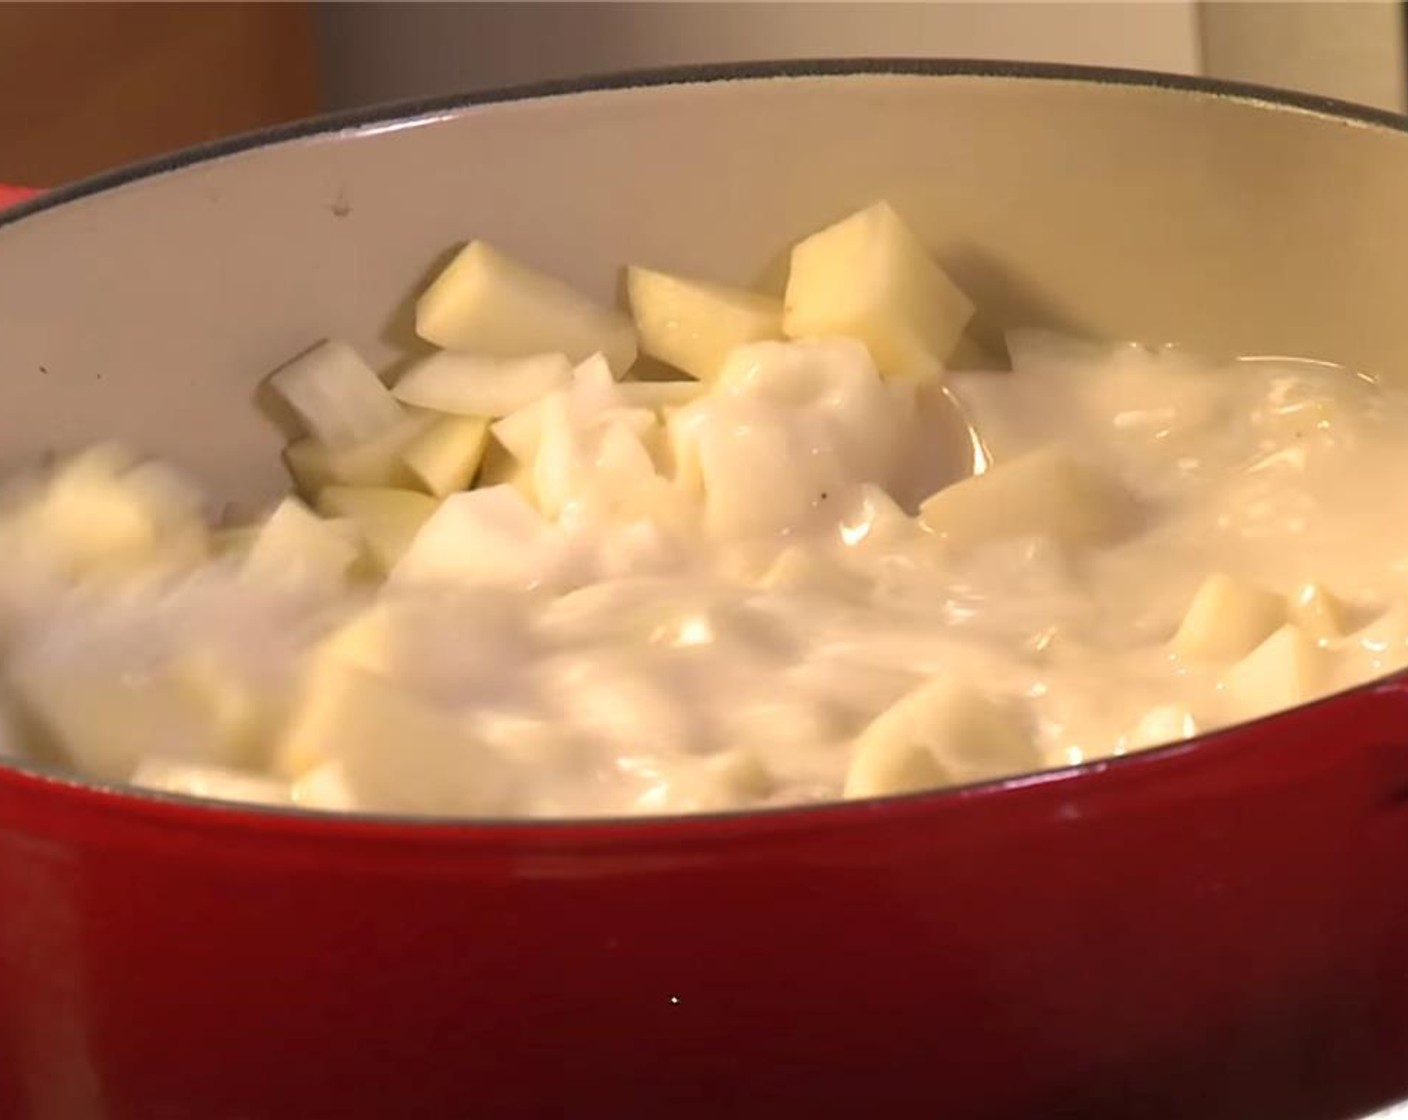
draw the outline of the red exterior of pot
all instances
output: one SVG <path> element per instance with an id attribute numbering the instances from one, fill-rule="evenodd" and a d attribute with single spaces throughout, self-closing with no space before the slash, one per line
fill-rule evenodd
<path id="1" fill-rule="evenodd" d="M 17 204 L 35 196 L 39 192 L 26 188 L 0 183 L 0 209 Z"/>
<path id="2" fill-rule="evenodd" d="M 569 825 L 448 826 L 249 812 L 117 795 L 0 769 L 0 1115 L 15 1120 L 199 1120 L 499 1116 L 939 1115 L 949 1117 L 1343 1117 L 1408 1089 L 1408 700 L 1396 683 L 1356 693 L 1190 745 L 1046 780 L 807 811 L 689 820 Z"/>

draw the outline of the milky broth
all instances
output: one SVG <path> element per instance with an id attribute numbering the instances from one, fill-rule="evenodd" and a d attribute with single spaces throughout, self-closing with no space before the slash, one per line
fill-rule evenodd
<path id="1" fill-rule="evenodd" d="M 102 779 L 212 796 L 339 809 L 536 817 L 698 812 L 808 802 L 985 779 L 1149 748 L 1408 666 L 1408 520 L 1394 514 L 1408 468 L 1408 394 L 1346 369 L 1285 358 L 1210 362 L 1173 350 L 1096 347 L 1025 333 L 1012 338 L 1013 372 L 952 373 L 945 381 L 882 381 L 858 342 L 765 342 L 736 351 L 714 389 L 655 422 L 589 369 L 549 400 L 562 439 L 538 452 L 534 480 L 553 517 L 528 525 L 505 486 L 494 549 L 433 552 L 419 537 L 385 583 L 334 587 L 251 571 L 239 548 L 193 560 L 162 547 L 160 563 L 74 569 L 68 552 L 36 519 L 48 482 L 18 485 L 2 529 L 16 559 L 0 585 L 7 679 L 24 734 L 7 748 Z M 1055 445 L 1129 495 L 1132 514 L 1116 537 L 1090 544 L 1016 532 L 960 544 L 914 515 L 924 497 L 976 469 L 997 476 L 1010 461 Z M 1295 624 L 1227 658 L 1185 656 L 1174 638 L 1201 585 L 1218 572 L 1290 606 L 1308 583 L 1331 594 L 1335 625 Z M 414 704 L 364 749 L 316 739 L 309 695 L 332 664 Z"/>

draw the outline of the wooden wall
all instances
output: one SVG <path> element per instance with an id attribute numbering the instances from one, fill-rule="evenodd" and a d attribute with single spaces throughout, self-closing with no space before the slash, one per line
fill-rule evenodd
<path id="1" fill-rule="evenodd" d="M 315 113 L 319 104 L 312 14 L 305 3 L 0 3 L 0 182 L 54 185 L 137 159 L 209 139 Z"/>

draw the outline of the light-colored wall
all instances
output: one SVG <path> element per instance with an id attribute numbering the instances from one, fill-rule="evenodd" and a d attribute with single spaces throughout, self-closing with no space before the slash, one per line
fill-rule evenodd
<path id="1" fill-rule="evenodd" d="M 1011 2 L 988 0 L 974 3 L 594 3 L 428 4 L 402 2 L 337 5 L 320 8 L 325 90 L 333 107 L 648 66 L 735 60 L 837 56 L 922 56 L 1023 59 L 1198 72 L 1199 40 L 1194 0 L 1129 3 Z"/>
<path id="2" fill-rule="evenodd" d="M 1298 89 L 1398 111 L 1408 106 L 1408 84 L 1405 80 L 1403 6 L 1395 0 L 1373 0 L 1369 2 L 1329 2 L 1203 3 L 1198 11 L 1205 73 L 1283 88 Z"/>
<path id="3" fill-rule="evenodd" d="M 1231 0 L 1111 0 L 1083 3 L 1056 0 L 894 3 L 730 2 L 720 0 L 680 3 L 427 3 L 386 1 L 322 6 L 319 11 L 325 94 L 331 108 L 639 67 L 713 61 L 855 55 L 1005 58 L 1131 67 L 1230 78 L 1319 93 L 1401 111 L 1406 106 L 1403 6 L 1398 0 Z"/>

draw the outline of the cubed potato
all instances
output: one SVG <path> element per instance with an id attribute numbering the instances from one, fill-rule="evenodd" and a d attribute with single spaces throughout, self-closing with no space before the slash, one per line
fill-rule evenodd
<path id="1" fill-rule="evenodd" d="M 505 485 L 515 490 L 530 507 L 536 510 L 539 506 L 532 459 L 520 460 L 492 435 L 476 480 L 477 488 L 485 489 Z"/>
<path id="2" fill-rule="evenodd" d="M 423 488 L 431 495 L 441 497 L 467 488 L 479 469 L 489 440 L 489 421 L 482 417 L 447 415 L 434 421 L 402 450 L 402 459 Z"/>
<path id="3" fill-rule="evenodd" d="M 1149 709 L 1122 740 L 1121 747 L 1126 751 L 1140 750 L 1177 742 L 1195 736 L 1198 732 L 1197 722 L 1187 705 L 1179 703 L 1166 703 Z"/>
<path id="4" fill-rule="evenodd" d="M 199 699 L 165 681 L 150 681 L 137 688 L 126 684 L 119 673 L 108 674 L 46 664 L 22 666 L 10 679 L 20 705 L 34 725 L 43 743 L 77 771 L 97 781 L 122 782 L 129 780 L 141 758 L 153 752 L 181 757 L 188 751 L 201 756 L 219 753 L 209 732 L 205 709 Z"/>
<path id="5" fill-rule="evenodd" d="M 834 598 L 854 597 L 868 590 L 863 581 L 853 573 L 835 562 L 815 548 L 804 545 L 789 545 L 776 556 L 757 580 L 757 584 L 764 589 L 815 593 Z"/>
<path id="6" fill-rule="evenodd" d="M 1181 658 L 1193 661 L 1231 661 L 1251 651 L 1286 621 L 1286 605 L 1281 596 L 1223 573 L 1217 573 L 1207 578 L 1200 586 L 1188 608 L 1172 643 L 1172 649 Z"/>
<path id="7" fill-rule="evenodd" d="M 397 400 L 412 406 L 466 416 L 501 418 L 533 404 L 547 394 L 571 385 L 573 368 L 566 357 L 556 352 L 512 359 L 495 359 L 443 350 L 418 362 L 405 371 L 392 390 Z"/>
<path id="8" fill-rule="evenodd" d="M 22 526 L 62 565 L 80 575 L 155 562 L 165 556 L 180 559 L 199 559 L 209 547 L 196 493 L 180 479 L 159 464 L 135 464 L 133 459 L 117 447 L 100 446 L 63 462 L 22 512 Z"/>
<path id="9" fill-rule="evenodd" d="M 627 269 L 628 296 L 642 351 L 704 382 L 714 379 L 728 354 L 736 347 L 754 341 L 782 337 L 782 301 L 740 289 L 637 267 Z"/>
<path id="10" fill-rule="evenodd" d="M 990 467 L 986 472 L 938 490 L 921 504 L 919 519 L 925 527 L 957 548 L 967 548 L 995 538 L 1018 536 L 1045 536 L 1073 545 L 1108 543 L 1133 530 L 1140 520 L 1136 501 L 1115 479 L 1078 460 L 1059 447 L 1049 447 Z"/>
<path id="11" fill-rule="evenodd" d="M 533 461 L 533 484 L 539 507 L 547 518 L 558 518 L 585 481 L 583 475 L 589 468 L 590 454 L 582 427 L 574 423 L 573 411 L 565 394 L 543 401 L 540 408 L 541 422 L 538 444 Z"/>
<path id="12" fill-rule="evenodd" d="M 248 557 L 258 539 L 262 527 L 258 525 L 237 525 L 212 531 L 210 535 L 211 555 L 217 558 L 242 561 Z"/>
<path id="13" fill-rule="evenodd" d="M 600 657 L 584 658 L 573 652 L 542 663 L 538 685 L 552 697 L 554 708 L 560 714 L 564 731 L 596 744 L 619 756 L 669 754 L 688 751 L 697 727 L 682 697 L 671 685 L 670 676 L 657 670 L 644 659 Z"/>
<path id="14" fill-rule="evenodd" d="M 1316 642 L 1324 643 L 1344 636 L 1354 629 L 1351 608 L 1329 588 L 1319 582 L 1310 582 L 1301 587 L 1288 599 L 1288 620 Z"/>
<path id="15" fill-rule="evenodd" d="M 1039 769 L 1044 764 L 1040 754 L 1014 713 L 968 686 L 946 677 L 930 680 L 902 697 L 867 726 L 855 741 L 843 791 L 847 798 L 882 796 L 953 784 L 961 784 Z"/>
<path id="16" fill-rule="evenodd" d="M 912 542 L 919 533 L 914 519 L 907 515 L 884 488 L 873 483 L 863 483 L 857 490 L 852 501 L 838 525 L 840 543 L 849 548 L 856 548 L 868 545 L 885 545 L 900 542 Z"/>
<path id="17" fill-rule="evenodd" d="M 939 370 L 958 342 L 975 309 L 969 299 L 939 267 L 890 205 L 881 201 L 801 241 L 793 248 L 784 304 L 783 331 L 790 338 L 844 335 L 864 341 L 881 373 L 892 377 L 931 374 Z"/>
<path id="18" fill-rule="evenodd" d="M 305 581 L 324 584 L 335 584 L 346 578 L 360 552 L 351 524 L 345 522 L 327 521 L 317 516 L 296 497 L 285 498 L 259 529 L 244 561 L 244 571 L 257 579 Z"/>
<path id="19" fill-rule="evenodd" d="M 421 528 L 436 511 L 436 500 L 419 492 L 399 489 L 363 487 L 326 487 L 319 496 L 318 508 L 325 516 L 346 519 L 353 524 L 370 560 L 379 572 L 388 573 L 395 567 Z"/>
<path id="20" fill-rule="evenodd" d="M 48 745 L 78 772 L 100 781 L 128 781 L 141 759 L 157 757 L 203 765 L 240 766 L 249 762 L 258 705 L 241 682 L 195 655 L 138 671 L 129 666 L 47 656 L 42 653 L 25 656 L 12 666 L 9 679 L 15 697 Z"/>
<path id="21" fill-rule="evenodd" d="M 1219 682 L 1220 714 L 1225 722 L 1240 722 L 1254 719 L 1306 703 L 1326 693 L 1332 684 L 1326 652 L 1317 647 L 1314 641 L 1292 624 L 1280 628 L 1243 658 L 1228 669 Z"/>
<path id="22" fill-rule="evenodd" d="M 269 385 L 294 411 L 311 437 L 331 449 L 340 450 L 367 442 L 396 426 L 402 418 L 402 410 L 380 379 L 348 343 L 329 339 L 277 370 L 269 379 Z"/>
<path id="23" fill-rule="evenodd" d="M 529 464 L 536 456 L 542 432 L 544 401 L 538 400 L 492 423 L 490 429 L 492 436 L 520 463 Z"/>
<path id="24" fill-rule="evenodd" d="M 630 491 L 655 476 L 654 461 L 630 424 L 606 419 L 577 423 L 565 397 L 556 397 L 544 402 L 542 432 L 534 464 L 534 483 L 540 509 L 549 517 L 559 517 L 570 505 L 602 514 L 617 506 Z"/>
<path id="25" fill-rule="evenodd" d="M 403 411 L 397 424 L 366 441 L 335 449 L 311 437 L 295 441 L 284 449 L 285 465 L 300 494 L 310 502 L 315 502 L 323 489 L 332 485 L 371 487 L 411 488 L 418 483 L 403 456 L 405 449 L 429 428 L 435 418 L 432 414 L 420 412 L 413 415 Z"/>
<path id="26" fill-rule="evenodd" d="M 146 789 L 201 798 L 240 803 L 281 805 L 290 803 L 290 789 L 287 783 L 246 771 L 222 767 L 198 765 L 157 757 L 142 759 L 131 778 L 131 784 Z"/>
<path id="27" fill-rule="evenodd" d="M 1337 647 L 1346 662 L 1344 668 L 1348 676 L 1347 682 L 1369 680 L 1392 673 L 1408 670 L 1408 603 L 1400 600 L 1391 603 L 1375 618 Z"/>
<path id="28" fill-rule="evenodd" d="M 772 534 L 790 529 L 809 514 L 817 496 L 805 475 L 799 475 L 796 448 L 785 423 L 759 423 L 747 426 L 712 423 L 703 426 L 693 447 L 687 440 L 677 440 L 674 446 L 683 472 L 698 469 L 705 496 L 705 526 L 715 538 L 731 539 Z"/>
<path id="29" fill-rule="evenodd" d="M 398 632 L 403 624 L 405 611 L 398 602 L 382 596 L 344 622 L 325 638 L 313 652 L 313 660 L 320 664 L 331 661 L 386 676 L 395 676 Z"/>
<path id="30" fill-rule="evenodd" d="M 675 381 L 624 381 L 618 384 L 617 388 L 628 407 L 656 410 L 682 406 L 700 398 L 709 391 L 709 384 L 699 380 L 679 380 Z"/>
<path id="31" fill-rule="evenodd" d="M 344 768 L 340 762 L 331 762 L 312 768 L 290 786 L 290 797 L 292 802 L 302 808 L 338 812 L 351 812 L 361 809 L 348 785 Z"/>
<path id="32" fill-rule="evenodd" d="M 502 585 L 530 588 L 555 580 L 565 549 L 560 530 L 551 524 L 510 485 L 496 485 L 449 496 L 420 529 L 391 576 L 396 584 Z"/>
<path id="33" fill-rule="evenodd" d="M 358 805 L 369 810 L 435 815 L 490 815 L 508 812 L 514 803 L 513 774 L 505 760 L 479 742 L 447 714 L 376 675 L 345 666 L 326 665 L 312 675 L 278 750 L 282 771 L 301 778 L 325 763 L 340 763 L 347 790 Z"/>
<path id="34" fill-rule="evenodd" d="M 634 362 L 637 350 L 635 332 L 629 318 L 599 305 L 563 283 L 514 260 L 483 241 L 472 241 L 454 258 L 416 302 L 416 328 L 421 337 L 443 348 L 494 358 L 519 358 L 546 353 L 562 353 L 576 363 L 600 351 L 618 377 Z"/>
<path id="35" fill-rule="evenodd" d="M 641 814 L 704 812 L 719 812 L 749 807 L 768 795 L 774 787 L 774 781 L 761 757 L 754 751 L 742 747 L 707 757 L 685 756 L 660 761 L 656 781 L 632 802 L 630 811 Z"/>

